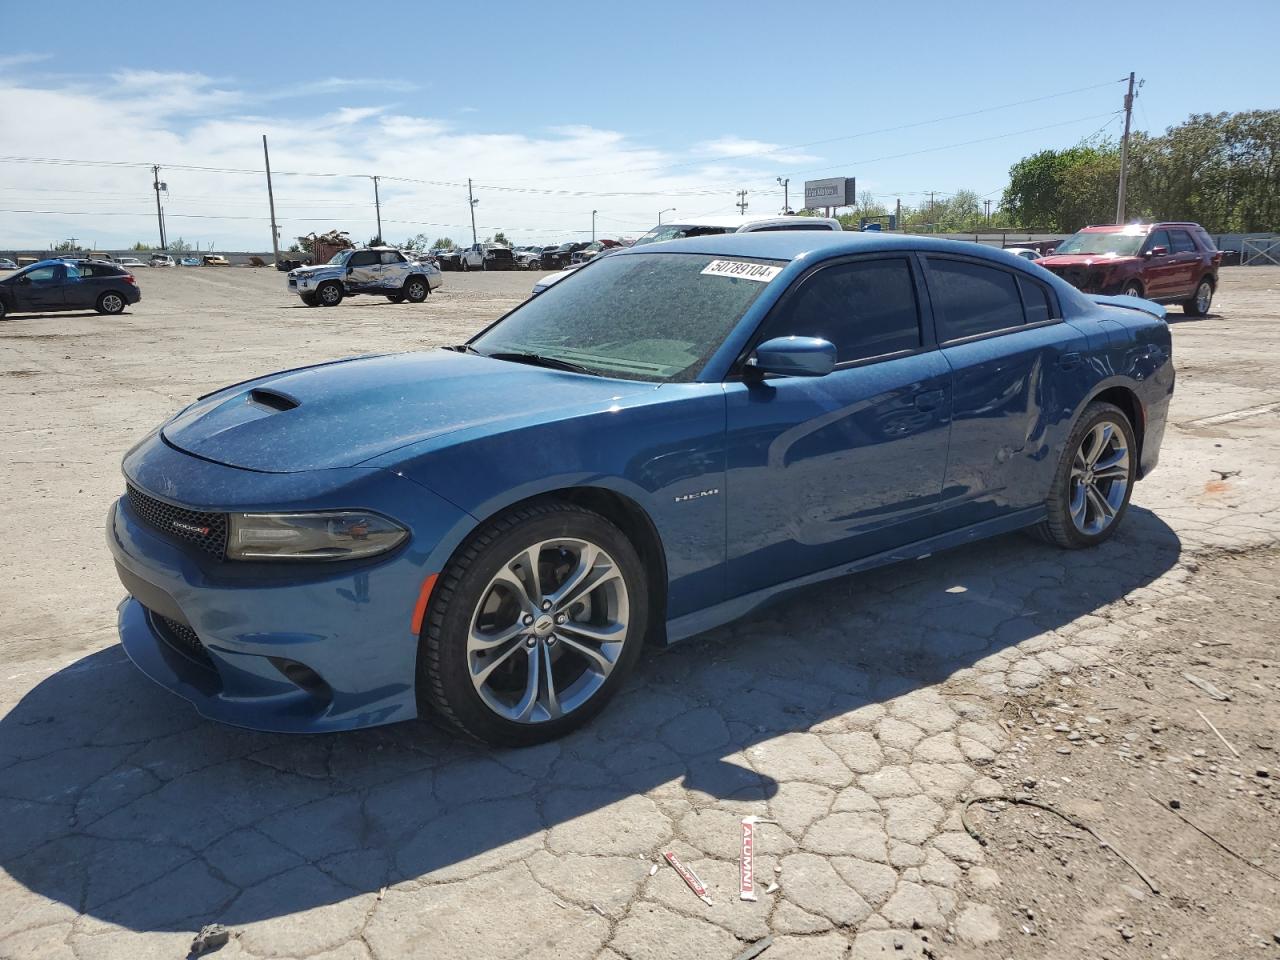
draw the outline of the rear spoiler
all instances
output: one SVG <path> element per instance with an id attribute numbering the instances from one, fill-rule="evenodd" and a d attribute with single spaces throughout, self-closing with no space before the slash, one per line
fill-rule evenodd
<path id="1" fill-rule="evenodd" d="M 1167 311 L 1165 307 L 1152 301 L 1137 297 L 1128 296 L 1088 295 L 1091 300 L 1097 304 L 1142 312 L 1161 320 L 1165 320 L 1167 316 Z"/>

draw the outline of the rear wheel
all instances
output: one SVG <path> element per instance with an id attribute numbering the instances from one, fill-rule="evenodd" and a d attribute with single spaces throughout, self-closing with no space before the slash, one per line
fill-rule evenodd
<path id="1" fill-rule="evenodd" d="M 1202 317 L 1208 315 L 1211 305 L 1214 291 L 1212 282 L 1208 278 L 1204 278 L 1200 282 L 1192 299 L 1183 302 L 1182 306 L 1184 313 L 1191 316 Z"/>
<path id="2" fill-rule="evenodd" d="M 412 303 L 421 303 L 426 299 L 430 292 L 428 283 L 426 279 L 418 276 L 413 276 L 408 279 L 405 284 L 402 299 L 406 299 Z"/>
<path id="3" fill-rule="evenodd" d="M 329 307 L 337 306 L 342 302 L 344 295 L 341 285 L 335 281 L 329 281 L 322 284 L 317 290 L 316 294 L 318 301 L 322 306 Z"/>
<path id="4" fill-rule="evenodd" d="M 126 305 L 124 296 L 114 291 L 109 291 L 102 294 L 98 299 L 96 306 L 97 312 L 108 315 L 112 315 L 122 313 Z"/>
<path id="5" fill-rule="evenodd" d="M 5 320 L 7 313 L 7 309 L 3 301 L 4 300 L 0 300 L 0 320 Z"/>
<path id="6" fill-rule="evenodd" d="M 555 739 L 580 726 L 601 710 L 638 658 L 647 626 L 646 577 L 635 549 L 623 533 L 599 514 L 569 504 L 552 502 L 512 510 L 484 526 L 456 555 L 437 582 L 420 642 L 418 690 L 438 718 L 486 742 L 517 747 Z"/>
<path id="7" fill-rule="evenodd" d="M 1132 426 L 1124 412 L 1113 404 L 1096 402 L 1087 406 L 1072 431 L 1059 464 L 1046 505 L 1049 514 L 1039 529 L 1044 538 L 1064 548 L 1075 549 L 1098 545 L 1114 534 L 1127 510 L 1136 474 L 1138 450 Z"/>

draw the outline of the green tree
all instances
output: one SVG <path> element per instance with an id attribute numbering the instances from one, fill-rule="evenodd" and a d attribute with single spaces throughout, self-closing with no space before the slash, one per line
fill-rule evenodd
<path id="1" fill-rule="evenodd" d="M 452 239 L 447 237 L 438 237 L 431 245 L 431 249 L 435 250 L 448 249 L 453 249 L 456 245 Z"/>
<path id="2" fill-rule="evenodd" d="M 493 235 L 492 242 L 506 246 L 511 246 L 510 242 L 503 231 L 499 230 Z"/>
<path id="3" fill-rule="evenodd" d="M 146 252 L 153 249 L 151 245 L 141 241 L 136 241 L 130 249 L 135 252 Z"/>
<path id="4" fill-rule="evenodd" d="M 1083 144 L 1063 150 L 1044 150 L 1020 161 L 1010 169 L 1010 183 L 1002 198 L 1001 207 L 1013 224 L 1028 229 L 1041 229 L 1056 232 L 1072 232 L 1090 223 L 1110 222 L 1113 218 L 1119 171 L 1119 148 L 1110 141 L 1095 145 Z"/>

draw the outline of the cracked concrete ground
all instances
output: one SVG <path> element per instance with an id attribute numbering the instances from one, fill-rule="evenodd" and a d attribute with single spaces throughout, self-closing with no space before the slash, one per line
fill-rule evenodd
<path id="1" fill-rule="evenodd" d="M 1227 269 L 1212 318 L 1173 325 L 1179 384 L 1159 470 L 1139 486 L 1123 532 L 1097 551 L 1067 554 L 1016 535 L 811 589 L 764 613 L 664 651 L 649 652 L 620 697 L 587 729 L 554 744 L 517 752 L 482 749 L 417 722 L 346 735 L 287 738 L 214 725 L 136 672 L 113 639 L 117 586 L 101 536 L 102 516 L 120 489 L 119 458 L 128 445 L 196 393 L 267 370 L 337 355 L 455 341 L 499 313 L 526 291 L 526 274 L 446 276 L 446 287 L 420 308 L 354 300 L 333 311 L 296 308 L 268 271 L 155 271 L 142 277 L 145 300 L 122 320 L 87 317 L 20 318 L 0 326 L 0 424 L 8 441 L 9 481 L 0 492 L 3 570 L 0 645 L 0 958 L 180 958 L 203 923 L 222 922 L 239 933 L 218 957 L 475 958 L 732 958 L 750 942 L 772 933 L 767 959 L 921 955 L 946 927 L 975 945 L 991 934 L 990 908 L 960 895 L 999 879 L 958 819 L 962 801 L 1003 792 L 1001 757 L 1012 741 L 1000 708 L 1059 676 L 1111 662 L 1128 643 L 1164 629 L 1197 564 L 1280 540 L 1280 405 L 1273 375 L 1280 352 L 1280 269 Z M 752 814 L 778 821 L 757 827 L 756 877 L 779 888 L 753 904 L 737 901 L 738 819 Z M 673 850 L 708 883 L 713 904 L 699 902 L 660 857 Z"/>

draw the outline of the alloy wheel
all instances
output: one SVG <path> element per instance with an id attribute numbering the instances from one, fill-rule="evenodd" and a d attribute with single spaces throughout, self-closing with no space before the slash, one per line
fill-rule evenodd
<path id="1" fill-rule="evenodd" d="M 1131 473 L 1130 455 L 1124 433 L 1118 425 L 1108 420 L 1103 420 L 1094 425 L 1084 437 L 1075 455 L 1070 476 L 1070 494 L 1069 511 L 1073 524 L 1080 533 L 1091 536 L 1099 534 L 1111 525 L 1124 504 Z"/>
<path id="2" fill-rule="evenodd" d="M 122 311 L 124 304 L 122 298 L 116 294 L 107 294 L 103 296 L 102 303 L 103 309 L 109 313 L 116 313 Z"/>
<path id="3" fill-rule="evenodd" d="M 414 282 L 409 285 L 408 294 L 409 298 L 417 300 L 423 299 L 427 294 L 424 284 L 421 282 Z"/>
<path id="4" fill-rule="evenodd" d="M 1212 286 L 1208 281 L 1203 281 L 1197 289 L 1195 301 L 1198 312 L 1203 315 L 1208 312 L 1211 304 L 1213 291 Z"/>
<path id="5" fill-rule="evenodd" d="M 621 656 L 629 625 L 628 587 L 616 561 L 598 545 L 574 537 L 537 542 L 508 560 L 491 578 L 473 614 L 467 640 L 467 667 L 473 686 L 486 706 L 503 719 L 526 724 L 544 723 L 575 712 L 602 688 Z"/>

